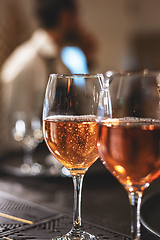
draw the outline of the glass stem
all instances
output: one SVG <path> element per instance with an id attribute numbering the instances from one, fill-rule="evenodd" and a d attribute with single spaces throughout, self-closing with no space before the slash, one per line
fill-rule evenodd
<path id="1" fill-rule="evenodd" d="M 141 235 L 141 229 L 140 231 L 141 226 L 140 219 L 140 210 L 142 197 L 142 193 L 141 191 L 138 191 L 129 193 L 128 194 L 131 207 L 131 238 L 135 240 L 139 240 Z"/>
<path id="2" fill-rule="evenodd" d="M 73 219 L 73 226 L 71 231 L 75 234 L 75 235 L 80 234 L 81 230 L 82 232 L 81 215 L 81 200 L 82 186 L 84 175 L 75 175 L 77 176 L 73 176 L 74 192 L 74 202 Z"/>

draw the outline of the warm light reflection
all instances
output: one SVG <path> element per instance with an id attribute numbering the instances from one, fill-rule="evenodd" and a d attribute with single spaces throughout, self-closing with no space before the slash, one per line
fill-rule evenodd
<path id="1" fill-rule="evenodd" d="M 17 217 L 7 214 L 0 212 L 0 216 L 6 218 L 11 219 L 16 221 L 25 222 L 23 223 L 33 224 L 33 222 L 29 220 L 24 219 Z"/>
<path id="2" fill-rule="evenodd" d="M 55 153 L 60 156 L 60 154 L 56 149 Z"/>
<path id="3" fill-rule="evenodd" d="M 102 121 L 103 122 L 105 123 L 105 125 L 110 126 L 118 126 L 120 122 L 121 121 L 117 118 L 115 118 L 113 119 L 109 118 Z"/>
<path id="4" fill-rule="evenodd" d="M 131 186 L 129 189 L 130 192 L 133 192 L 133 188 Z"/>
<path id="5" fill-rule="evenodd" d="M 71 80 L 69 77 L 68 82 L 68 87 L 67 92 L 69 93 L 70 92 Z"/>
<path id="6" fill-rule="evenodd" d="M 142 127 L 143 130 L 154 130 L 155 129 L 154 125 L 148 125 L 150 126 L 144 125 Z"/>
<path id="7" fill-rule="evenodd" d="M 113 167 L 115 168 L 114 169 L 118 172 L 123 174 L 124 172 L 125 174 L 125 170 L 121 165 L 117 165 Z"/>
<path id="8" fill-rule="evenodd" d="M 132 183 L 129 176 L 127 176 L 127 182 L 126 180 L 127 185 L 130 185 L 131 187 Z"/>
<path id="9" fill-rule="evenodd" d="M 147 130 L 148 128 L 148 126 L 147 125 L 143 125 L 142 128 L 143 130 Z"/>
<path id="10" fill-rule="evenodd" d="M 150 186 L 149 182 L 148 184 L 147 182 L 145 185 L 146 188 Z"/>
<path id="11" fill-rule="evenodd" d="M 154 130 L 154 125 L 150 125 L 149 128 L 149 130 Z"/>

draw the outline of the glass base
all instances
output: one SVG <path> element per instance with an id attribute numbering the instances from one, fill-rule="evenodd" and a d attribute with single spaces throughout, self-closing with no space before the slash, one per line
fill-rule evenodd
<path id="1" fill-rule="evenodd" d="M 58 237 L 53 238 L 52 240 L 99 240 L 99 238 L 89 233 L 82 230 L 80 231 L 71 230 L 71 231 L 66 234 L 63 235 Z"/>

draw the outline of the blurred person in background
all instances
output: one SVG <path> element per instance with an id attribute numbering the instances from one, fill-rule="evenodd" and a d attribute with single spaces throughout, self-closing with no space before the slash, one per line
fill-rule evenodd
<path id="1" fill-rule="evenodd" d="M 29 114 L 31 110 L 37 116 L 41 116 L 45 90 L 48 78 L 50 73 L 69 73 L 70 71 L 64 64 L 61 59 L 61 49 L 65 46 L 78 46 L 84 53 L 87 59 L 87 63 L 90 65 L 95 59 L 96 46 L 94 38 L 89 34 L 82 25 L 79 18 L 77 2 L 74 0 L 35 0 L 35 10 L 40 22 L 40 28 L 36 29 L 30 39 L 25 42 L 16 48 L 3 64 L 1 72 L 1 80 L 3 84 L 3 90 L 5 106 L 5 113 L 7 117 L 7 130 L 6 135 L 8 136 L 7 143 L 9 149 L 16 148 L 15 141 L 12 140 L 10 126 L 12 119 L 12 115 L 17 111 L 24 111 Z"/>

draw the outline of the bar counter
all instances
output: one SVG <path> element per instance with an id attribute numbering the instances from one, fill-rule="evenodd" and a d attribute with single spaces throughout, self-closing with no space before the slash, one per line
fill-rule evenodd
<path id="1" fill-rule="evenodd" d="M 98 159 L 89 169 L 84 178 L 82 194 L 82 222 L 85 221 L 107 229 L 125 236 L 130 236 L 130 208 L 127 193 L 120 183 L 108 172 L 99 159 Z M 0 187 L 0 191 L 11 194 L 19 199 L 28 201 L 53 210 L 72 217 L 73 203 L 73 187 L 72 178 L 59 176 L 47 176 L 43 174 L 38 176 L 17 176 L 6 171 L 4 167 L 7 163 L 6 157 L 2 157 L 1 160 Z M 160 188 L 160 177 L 151 184 L 149 188 L 145 190 L 142 203 L 153 194 L 159 192 Z M 159 239 L 159 236 L 149 231 L 142 224 L 142 239 L 148 240 L 153 239 Z M 43 157 L 40 150 L 37 154 Z M 160 219 L 154 218 L 155 223 Z M 159 211 L 160 207 L 159 207 L 157 211 Z M 144 211 L 146 211 L 144 207 Z M 150 211 L 149 207 L 148 211 Z"/>

